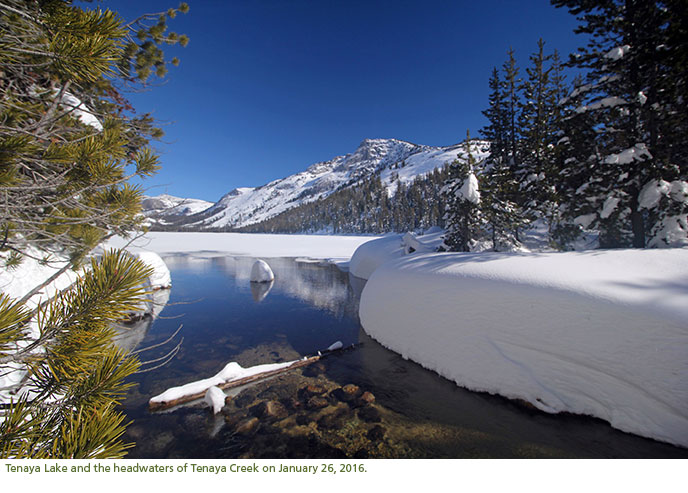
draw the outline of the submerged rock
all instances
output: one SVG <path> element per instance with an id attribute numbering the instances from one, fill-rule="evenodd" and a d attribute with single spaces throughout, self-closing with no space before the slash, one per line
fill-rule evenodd
<path id="1" fill-rule="evenodd" d="M 357 386 L 353 384 L 348 384 L 343 387 L 338 388 L 333 390 L 330 394 L 338 400 L 344 402 L 352 402 L 361 394 L 361 389 Z"/>
<path id="2" fill-rule="evenodd" d="M 383 439 L 386 432 L 385 428 L 379 425 L 375 425 L 369 430 L 367 434 L 367 438 L 371 441 L 375 442 Z"/>
<path id="3" fill-rule="evenodd" d="M 242 435 L 249 435 L 255 433 L 259 425 L 259 419 L 256 417 L 252 417 L 254 418 L 247 419 L 241 422 L 237 425 L 236 432 Z"/>
<path id="4" fill-rule="evenodd" d="M 323 408 L 328 406 L 329 404 L 328 400 L 320 396 L 312 396 L 307 402 L 307 407 L 311 409 L 318 409 Z"/>
<path id="5" fill-rule="evenodd" d="M 320 418 L 317 422 L 318 428 L 325 430 L 338 429 L 344 426 L 347 419 L 348 412 L 343 409 L 338 409 L 333 412 L 326 414 Z"/>
<path id="6" fill-rule="evenodd" d="M 358 410 L 358 417 L 362 420 L 368 422 L 379 422 L 382 420 L 380 412 L 376 408 L 372 406 L 366 406 Z"/>
<path id="7" fill-rule="evenodd" d="M 375 395 L 368 391 L 366 391 L 359 397 L 359 401 L 363 404 L 371 404 L 375 402 Z"/>
<path id="8" fill-rule="evenodd" d="M 284 405 L 280 402 L 271 400 L 272 401 L 262 402 L 254 406 L 250 409 L 250 413 L 255 416 L 262 418 L 267 418 L 282 419 L 288 416 L 288 412 Z"/>
<path id="9" fill-rule="evenodd" d="M 298 395 L 303 398 L 308 398 L 315 395 L 320 395 L 325 394 L 326 390 L 323 386 L 311 384 L 305 386 L 298 390 Z"/>

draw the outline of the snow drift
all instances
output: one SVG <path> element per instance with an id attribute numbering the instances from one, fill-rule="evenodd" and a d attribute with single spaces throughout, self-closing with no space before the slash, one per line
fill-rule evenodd
<path id="1" fill-rule="evenodd" d="M 536 254 L 444 254 L 416 255 L 389 261 L 375 270 L 362 293 L 359 316 L 365 331 L 387 347 L 469 389 L 523 399 L 548 412 L 564 411 L 600 417 L 618 429 L 688 447 L 688 249 L 571 252 Z"/>
<path id="2" fill-rule="evenodd" d="M 437 251 L 443 240 L 444 231 L 439 228 L 432 228 L 423 235 L 419 235 L 409 232 L 403 235 L 393 234 L 369 241 L 359 246 L 353 254 L 349 264 L 349 273 L 361 279 L 368 279 L 377 268 L 387 261 L 415 253 L 429 253 Z"/>
<path id="3" fill-rule="evenodd" d="M 368 279 L 377 268 L 385 262 L 391 259 L 399 258 L 404 255 L 404 246 L 402 242 L 402 236 L 398 234 L 394 234 L 366 242 L 357 248 L 352 257 L 349 264 L 349 272 L 356 277 L 363 279 Z"/>

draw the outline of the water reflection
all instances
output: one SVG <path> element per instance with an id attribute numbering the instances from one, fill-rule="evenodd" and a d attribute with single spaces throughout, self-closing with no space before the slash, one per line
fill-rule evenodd
<path id="1" fill-rule="evenodd" d="M 167 339 L 182 322 L 184 342 L 177 357 L 166 367 L 133 377 L 138 386 L 131 390 L 124 408 L 135 424 L 128 429 L 126 438 L 138 444 L 129 457 L 155 458 L 265 457 L 363 457 L 364 453 L 371 457 L 670 457 L 685 457 L 688 452 L 613 430 L 603 422 L 582 417 L 544 415 L 498 397 L 466 391 L 381 346 L 362 330 L 358 319 L 358 300 L 365 283 L 333 266 L 302 259 L 264 259 L 276 275 L 273 284 L 249 283 L 254 258 L 177 256 L 165 258 L 173 277 L 172 300 L 165 315 L 184 315 L 180 321 L 159 317 L 151 330 L 152 319 L 142 321 L 121 340 L 127 347 L 150 346 Z M 165 414 L 150 415 L 147 410 L 148 399 L 170 387 L 211 376 L 232 360 L 245 366 L 296 359 L 326 347 L 338 339 L 346 345 L 362 341 L 360 348 L 318 362 L 310 367 L 246 389 L 232 398 L 226 415 L 211 416 L 203 406 L 190 406 Z M 375 395 L 372 405 L 336 397 L 348 383 Z M 274 416 L 265 416 L 267 402 L 272 402 Z"/>
<path id="2" fill-rule="evenodd" d="M 118 333 L 114 338 L 114 342 L 117 347 L 125 351 L 130 352 L 135 350 L 145 338 L 154 321 L 158 317 L 169 301 L 171 293 L 171 289 L 161 289 L 153 292 L 146 303 L 145 310 L 146 314 L 141 318 L 130 323 L 117 324 L 115 327 Z"/>
<path id="3" fill-rule="evenodd" d="M 181 268 L 199 275 L 211 272 L 222 273 L 234 280 L 236 286 L 243 289 L 250 289 L 256 302 L 261 302 L 275 285 L 283 293 L 306 302 L 320 309 L 324 309 L 339 317 L 345 314 L 355 295 L 349 288 L 346 274 L 333 265 L 307 259 L 277 258 L 262 258 L 271 268 L 275 276 L 274 284 L 270 284 L 265 292 L 251 285 L 250 278 L 251 269 L 257 258 L 247 257 L 214 257 L 200 258 L 189 255 L 177 255 L 164 258 L 170 269 Z"/>
<path id="4" fill-rule="evenodd" d="M 274 280 L 267 282 L 256 282 L 250 283 L 250 286 L 253 298 L 255 302 L 259 303 L 265 299 L 274 285 Z"/>

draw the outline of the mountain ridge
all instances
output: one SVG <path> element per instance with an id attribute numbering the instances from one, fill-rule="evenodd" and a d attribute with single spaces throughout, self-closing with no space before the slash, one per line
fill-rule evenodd
<path id="1" fill-rule="evenodd" d="M 176 210 L 174 214 L 166 215 L 157 210 L 153 213 L 144 209 L 152 227 L 170 229 L 221 230 L 232 230 L 263 222 L 297 206 L 324 199 L 338 190 L 357 185 L 374 176 L 378 175 L 392 197 L 400 183 L 408 184 L 418 177 L 426 175 L 465 154 L 465 142 L 443 147 L 421 145 L 397 139 L 367 138 L 362 141 L 354 152 L 312 164 L 303 171 L 270 182 L 258 187 L 238 187 L 226 193 L 215 203 L 202 210 L 189 210 L 185 215 Z M 474 140 L 473 151 L 478 162 L 486 156 L 486 143 Z M 193 201 L 197 199 L 179 199 Z"/>

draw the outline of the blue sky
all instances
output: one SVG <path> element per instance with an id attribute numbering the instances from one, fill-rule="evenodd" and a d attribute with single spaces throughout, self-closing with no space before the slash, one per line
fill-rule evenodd
<path id="1" fill-rule="evenodd" d="M 584 42 L 573 33 L 576 18 L 542 0 L 501 1 L 399 0 L 394 1 L 258 0 L 188 0 L 190 12 L 169 22 L 171 30 L 189 35 L 191 41 L 186 49 L 175 47 L 167 51 L 181 59 L 180 67 L 171 67 L 167 82 L 145 93 L 128 95 L 139 112 L 151 112 L 166 123 L 164 142 L 156 145 L 162 155 L 163 171 L 143 183 L 151 196 L 163 193 L 215 201 L 235 187 L 260 185 L 305 169 L 310 164 L 354 151 L 363 138 L 396 138 L 424 145 L 449 145 L 462 140 L 468 128 L 476 136 L 485 122 L 481 112 L 487 106 L 487 82 L 493 66 L 501 66 L 511 45 L 516 51 L 523 72 L 539 37 L 566 56 Z M 114 0 L 101 3 L 130 20 L 142 13 L 164 11 L 178 0 Z"/>

